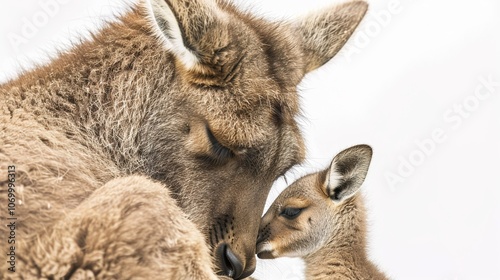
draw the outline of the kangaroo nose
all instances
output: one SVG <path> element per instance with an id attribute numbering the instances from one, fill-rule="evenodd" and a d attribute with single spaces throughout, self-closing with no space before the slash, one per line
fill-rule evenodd
<path id="1" fill-rule="evenodd" d="M 244 268 L 244 266 L 240 260 L 236 255 L 231 249 L 228 244 L 221 244 L 217 249 L 217 255 L 220 260 L 222 270 L 225 275 L 230 277 L 234 279 L 238 279 L 242 275 Z"/>

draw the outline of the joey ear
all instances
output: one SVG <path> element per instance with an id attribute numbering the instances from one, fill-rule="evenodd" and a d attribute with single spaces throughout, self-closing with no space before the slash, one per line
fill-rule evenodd
<path id="1" fill-rule="evenodd" d="M 294 29 L 297 31 L 304 55 L 304 60 L 306 63 L 305 73 L 311 71 L 319 67 L 328 61 L 342 48 L 354 31 L 364 16 L 368 8 L 367 2 L 357 0 L 335 5 L 327 9 L 308 15 L 294 25 Z"/>
<path id="2" fill-rule="evenodd" d="M 372 155 L 372 150 L 370 146 L 366 145 L 358 145 L 344 150 L 335 156 L 327 172 L 324 184 L 325 192 L 333 201 L 338 202 L 342 201 L 354 195 L 360 188 L 365 179 L 370 163 Z"/>
<path id="3" fill-rule="evenodd" d="M 220 8 L 215 0 L 150 0 L 149 12 L 152 18 L 153 28 L 160 39 L 175 58 L 178 66 L 189 73 L 194 82 L 206 85 L 219 85 L 225 82 L 234 66 L 241 57 L 241 52 L 237 43 L 233 42 L 235 35 L 236 23 L 230 20 L 230 16 Z"/>

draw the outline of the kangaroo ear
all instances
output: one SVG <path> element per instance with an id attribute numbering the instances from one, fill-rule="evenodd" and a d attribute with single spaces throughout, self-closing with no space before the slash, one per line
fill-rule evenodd
<path id="1" fill-rule="evenodd" d="M 301 43 L 304 54 L 304 60 L 306 64 L 306 73 L 315 69 L 321 66 L 331 59 L 342 47 L 347 41 L 366 13 L 368 5 L 365 1 L 352 1 L 333 6 L 328 9 L 311 14 L 305 17 L 292 27 L 297 31 Z"/>
<path id="2" fill-rule="evenodd" d="M 324 185 L 326 194 L 335 202 L 340 202 L 354 195 L 360 188 L 365 179 L 370 163 L 372 155 L 372 150 L 370 146 L 366 145 L 357 145 L 340 152 L 333 160 L 327 172 Z"/>
<path id="3" fill-rule="evenodd" d="M 220 8 L 214 0 L 150 0 L 149 12 L 152 16 L 153 27 L 166 47 L 175 57 L 178 68 L 187 71 L 192 77 L 194 82 L 206 85 L 219 85 L 229 78 L 228 73 L 233 67 L 241 55 L 239 49 L 232 41 L 233 33 L 230 24 L 234 30 L 236 24 L 230 20 L 230 16 Z"/>

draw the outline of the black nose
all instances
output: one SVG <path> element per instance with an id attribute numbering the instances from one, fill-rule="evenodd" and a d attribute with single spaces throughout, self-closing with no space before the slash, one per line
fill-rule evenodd
<path id="1" fill-rule="evenodd" d="M 234 279 L 238 279 L 242 275 L 244 268 L 243 264 L 227 244 L 221 244 L 217 249 L 217 255 L 220 261 L 222 270 L 225 275 L 230 277 Z"/>

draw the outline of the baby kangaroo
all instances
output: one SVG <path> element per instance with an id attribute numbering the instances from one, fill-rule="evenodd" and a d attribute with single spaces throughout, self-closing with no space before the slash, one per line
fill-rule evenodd
<path id="1" fill-rule="evenodd" d="M 367 257 L 366 248 L 366 238 L 365 211 L 361 195 L 357 194 L 366 176 L 372 156 L 372 149 L 366 145 L 359 145 L 347 149 L 339 153 L 333 160 L 329 168 L 317 173 L 310 174 L 296 181 L 279 195 L 262 219 L 260 227 L 257 249 L 259 258 L 300 257 L 306 262 L 306 279 L 371 279 L 387 279 Z"/>

